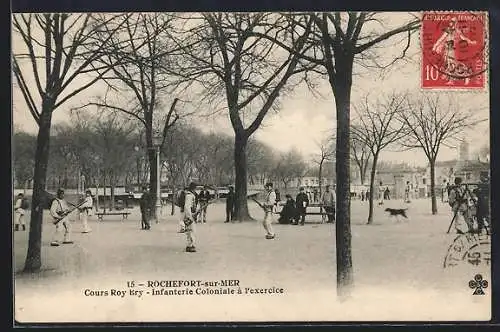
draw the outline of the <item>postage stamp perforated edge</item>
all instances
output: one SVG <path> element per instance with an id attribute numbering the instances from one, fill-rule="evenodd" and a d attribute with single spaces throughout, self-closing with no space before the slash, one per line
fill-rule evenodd
<path id="1" fill-rule="evenodd" d="M 423 84 L 422 66 L 424 65 L 423 52 L 423 44 L 422 40 L 423 36 L 423 23 L 419 29 L 419 45 L 420 49 L 419 56 L 419 62 L 420 66 L 419 70 L 420 90 L 425 93 L 448 93 L 452 94 L 459 93 L 489 93 L 489 78 L 490 74 L 489 57 L 489 11 L 478 11 L 456 10 L 443 11 L 435 10 L 426 10 L 419 13 L 422 19 L 423 19 L 424 14 L 428 13 L 439 14 L 451 14 L 463 12 L 467 12 L 473 14 L 484 14 L 484 27 L 483 42 L 484 40 L 483 55 L 484 63 L 486 68 L 484 72 L 484 83 L 482 87 L 424 87 Z"/>

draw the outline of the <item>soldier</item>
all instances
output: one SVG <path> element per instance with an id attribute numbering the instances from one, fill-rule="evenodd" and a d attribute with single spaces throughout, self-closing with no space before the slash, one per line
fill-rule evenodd
<path id="1" fill-rule="evenodd" d="M 410 197 L 411 188 L 410 181 L 408 181 L 406 182 L 405 193 L 405 200 L 404 198 L 405 203 L 409 203 L 411 202 Z"/>
<path id="2" fill-rule="evenodd" d="M 88 233 L 92 231 L 88 225 L 88 216 L 92 214 L 93 201 L 90 189 L 85 192 L 86 195 L 84 203 L 80 206 L 80 210 L 82 219 L 83 229 L 82 233 Z"/>
<path id="3" fill-rule="evenodd" d="M 450 190 L 449 199 L 449 204 L 452 208 L 452 212 L 454 213 L 455 223 L 455 228 L 458 234 L 464 234 L 470 230 L 468 219 L 468 199 L 465 197 L 466 193 L 465 188 L 462 187 L 462 178 L 456 176 L 455 181 L 455 186 Z"/>
<path id="4" fill-rule="evenodd" d="M 70 212 L 66 201 L 64 198 L 64 189 L 58 189 L 57 193 L 57 197 L 52 202 L 50 209 L 50 213 L 53 218 L 53 222 L 55 225 L 55 230 L 52 241 L 50 245 L 53 246 L 59 246 L 60 244 L 59 237 L 60 239 L 60 230 L 61 224 L 65 229 L 64 233 L 63 244 L 70 244 L 74 242 L 70 240 L 70 222 L 68 216 Z"/>
<path id="5" fill-rule="evenodd" d="M 330 191 L 330 187 L 328 184 L 325 188 L 325 191 L 322 196 L 321 202 L 326 213 L 327 213 L 328 223 L 333 223 L 335 220 L 335 203 L 336 199 L 334 191 Z"/>
<path id="6" fill-rule="evenodd" d="M 149 192 L 149 188 L 145 186 L 143 188 L 143 193 L 140 199 L 141 223 L 141 229 L 144 230 L 150 230 L 151 227 L 150 222 L 151 215 L 152 211 L 151 207 L 151 196 Z"/>
<path id="7" fill-rule="evenodd" d="M 381 181 L 380 181 L 378 189 L 378 194 L 379 200 L 378 205 L 383 205 L 384 203 L 384 192 L 385 190 L 383 186 L 383 182 Z"/>
<path id="8" fill-rule="evenodd" d="M 14 218 L 15 224 L 15 231 L 19 231 L 19 226 L 21 225 L 22 226 L 22 230 L 25 231 L 26 227 L 24 219 L 25 211 L 25 201 L 24 196 L 22 193 L 18 193 L 14 208 L 15 212 L 15 220 Z"/>
<path id="9" fill-rule="evenodd" d="M 190 183 L 187 190 L 185 192 L 184 217 L 184 221 L 185 225 L 184 227 L 187 241 L 186 252 L 196 252 L 195 243 L 195 215 L 197 207 L 197 196 L 195 192 L 196 185 L 194 183 Z"/>
<path id="10" fill-rule="evenodd" d="M 210 198 L 210 193 L 207 186 L 204 186 L 204 188 L 200 193 L 198 196 L 200 205 L 200 222 L 202 223 L 206 223 L 206 220 L 207 208 L 209 204 Z"/>
<path id="11" fill-rule="evenodd" d="M 234 220 L 234 211 L 235 199 L 234 188 L 233 186 L 229 186 L 229 192 L 226 197 L 226 219 L 225 223 L 229 223 L 230 220 Z"/>
<path id="12" fill-rule="evenodd" d="M 292 224 L 297 225 L 299 222 L 299 218 L 300 220 L 300 225 L 304 225 L 305 222 L 306 210 L 309 205 L 309 199 L 308 195 L 304 192 L 304 187 L 300 187 L 299 192 L 296 197 L 297 218 L 295 222 Z"/>
<path id="13" fill-rule="evenodd" d="M 265 239 L 274 239 L 275 237 L 271 224 L 272 224 L 272 220 L 273 208 L 276 202 L 276 194 L 273 190 L 273 183 L 269 182 L 265 185 L 265 189 L 267 192 L 266 199 L 263 205 L 265 209 L 265 216 L 263 222 L 263 226 L 266 232 Z"/>

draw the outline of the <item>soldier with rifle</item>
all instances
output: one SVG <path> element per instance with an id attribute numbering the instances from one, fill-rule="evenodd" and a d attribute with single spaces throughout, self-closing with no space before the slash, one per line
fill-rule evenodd
<path id="1" fill-rule="evenodd" d="M 68 207 L 68 204 L 64 198 L 64 189 L 58 189 L 57 193 L 57 197 L 53 200 L 50 209 L 50 213 L 53 218 L 53 222 L 55 225 L 55 232 L 53 236 L 53 239 L 50 245 L 53 246 L 59 246 L 61 241 L 60 240 L 60 234 L 61 226 L 64 227 L 64 237 L 62 243 L 65 244 L 70 244 L 74 242 L 70 240 L 70 223 L 68 218 L 67 218 L 70 213 L 74 211 L 74 209 L 70 210 Z"/>

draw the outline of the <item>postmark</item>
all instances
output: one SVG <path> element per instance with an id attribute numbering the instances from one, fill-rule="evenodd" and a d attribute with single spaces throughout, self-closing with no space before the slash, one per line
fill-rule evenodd
<path id="1" fill-rule="evenodd" d="M 421 87 L 425 89 L 457 89 L 461 90 L 474 89 L 481 89 L 485 87 L 487 71 L 486 47 L 487 17 L 485 12 L 424 12 L 422 17 L 421 34 L 422 59 L 421 66 Z"/>
<path id="2" fill-rule="evenodd" d="M 469 264 L 476 267 L 483 266 L 489 267 L 491 262 L 491 237 L 487 234 L 464 234 L 456 237 L 453 242 L 449 247 L 444 260 L 444 268 L 447 268 L 465 264 Z"/>

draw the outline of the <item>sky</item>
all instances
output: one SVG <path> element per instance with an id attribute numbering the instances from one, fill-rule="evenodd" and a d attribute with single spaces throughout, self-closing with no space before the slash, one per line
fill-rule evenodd
<path id="1" fill-rule="evenodd" d="M 333 95 L 327 80 L 318 78 L 322 97 L 313 96 L 306 87 L 299 87 L 291 94 L 281 99 L 282 106 L 278 112 L 270 112 L 264 120 L 261 128 L 254 134 L 255 138 L 269 144 L 278 151 L 286 151 L 295 148 L 307 158 L 311 155 L 319 152 L 318 144 L 335 131 L 335 107 Z M 414 34 L 407 55 L 407 60 L 397 62 L 387 70 L 371 69 L 355 66 L 353 80 L 351 105 L 356 104 L 368 94 L 372 99 L 396 92 L 408 92 L 412 94 L 420 92 L 420 55 L 419 34 Z M 478 117 L 489 119 L 489 91 L 480 91 L 424 92 L 447 94 L 458 101 L 461 107 L 476 110 Z M 36 133 L 37 127 L 29 112 L 17 87 L 13 84 L 13 119 L 14 125 L 28 132 Z M 63 106 L 54 113 L 53 124 L 68 121 L 71 107 L 83 104 L 103 92 L 103 85 L 95 85 Z M 419 149 L 405 152 L 384 150 L 381 154 L 382 161 L 406 162 L 423 167 L 426 163 L 425 155 Z M 209 119 L 201 117 L 191 122 L 205 131 L 222 131 L 233 135 L 227 111 Z M 481 124 L 473 130 L 463 133 L 470 144 L 471 152 L 489 142 L 489 121 Z M 404 42 L 400 38 L 392 41 L 376 51 L 381 63 L 387 63 L 392 59 L 400 55 Z M 408 14 L 387 14 L 384 18 L 387 24 L 398 24 L 407 19 Z M 457 157 L 457 149 L 442 148 L 438 156 L 438 160 L 449 160 Z M 13 50 L 18 53 L 22 44 L 18 36 L 13 35 Z M 22 70 L 30 70 L 23 63 Z M 75 86 L 82 83 L 76 81 Z M 247 116 L 246 123 L 251 116 Z"/>

